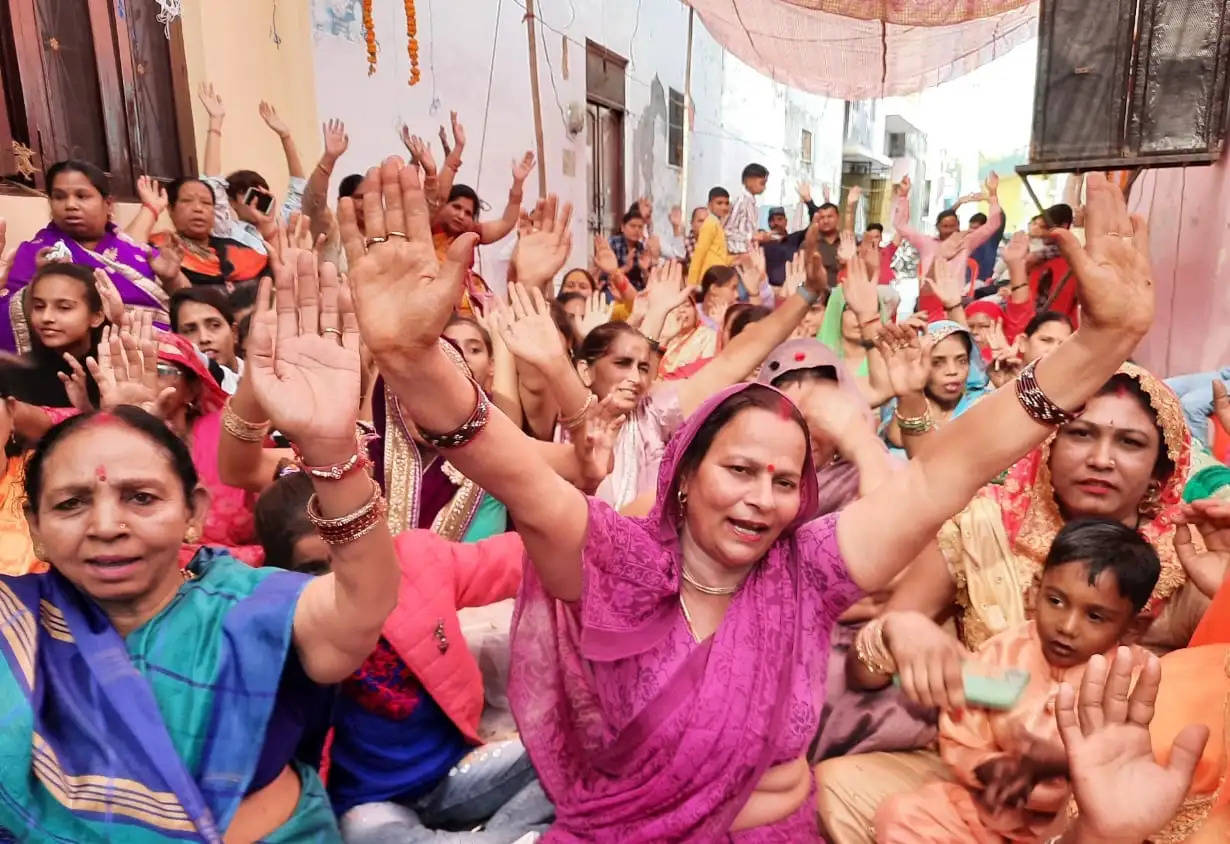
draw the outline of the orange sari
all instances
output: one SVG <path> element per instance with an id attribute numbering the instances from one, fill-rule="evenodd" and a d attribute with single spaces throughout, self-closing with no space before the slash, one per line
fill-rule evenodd
<path id="1" fill-rule="evenodd" d="M 458 314 L 472 318 L 477 310 L 481 315 L 492 295 L 491 290 L 479 274 L 474 272 L 472 268 L 466 268 L 465 283 L 461 299 L 456 308 Z M 457 236 L 448 234 L 436 225 L 433 229 L 433 242 L 438 260 L 442 263 L 446 260 L 448 249 Z"/>
<path id="2" fill-rule="evenodd" d="M 4 474 L 0 479 L 0 575 L 17 576 L 33 573 L 41 573 L 47 569 L 47 564 L 38 560 L 35 554 L 24 512 L 25 495 L 24 490 L 25 456 L 7 457 Z"/>

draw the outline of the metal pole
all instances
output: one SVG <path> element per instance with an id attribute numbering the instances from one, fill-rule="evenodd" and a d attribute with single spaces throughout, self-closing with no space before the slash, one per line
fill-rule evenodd
<path id="1" fill-rule="evenodd" d="M 546 197 L 547 187 L 544 154 L 544 146 L 540 99 L 536 42 L 534 27 L 534 0 L 526 0 L 526 15 L 531 89 L 536 141 L 539 190 L 539 197 Z"/>
<path id="2" fill-rule="evenodd" d="M 690 218 L 687 197 L 689 166 L 692 109 L 691 86 L 693 55 L 693 33 L 695 12 L 693 8 L 689 7 L 689 17 L 688 21 L 684 91 L 683 144 L 681 175 L 681 200 L 680 205 L 685 231 L 690 224 Z"/>

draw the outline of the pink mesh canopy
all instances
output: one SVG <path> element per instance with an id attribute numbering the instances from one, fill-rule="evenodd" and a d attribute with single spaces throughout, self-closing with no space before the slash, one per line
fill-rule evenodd
<path id="1" fill-rule="evenodd" d="M 735 56 L 775 80 L 810 92 L 847 99 L 864 99 L 911 93 L 953 79 L 1003 54 L 1036 34 L 1037 3 L 1024 0 L 735 0 L 683 0 L 694 8 L 711 35 Z"/>

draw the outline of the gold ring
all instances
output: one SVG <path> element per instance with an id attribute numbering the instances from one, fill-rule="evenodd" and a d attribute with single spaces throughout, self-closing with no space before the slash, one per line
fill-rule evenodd
<path id="1" fill-rule="evenodd" d="M 337 328 L 333 327 L 327 327 L 320 332 L 322 337 L 329 334 L 335 334 L 339 339 L 340 342 L 343 337 L 342 331 Z"/>
<path id="2" fill-rule="evenodd" d="M 387 237 L 378 236 L 374 237 L 370 237 L 366 238 L 365 242 L 365 246 L 369 248 L 374 244 L 383 243 L 387 242 Z"/>
<path id="3" fill-rule="evenodd" d="M 398 231 L 391 231 L 387 233 L 387 238 L 399 237 L 403 239 L 408 239 L 408 235 L 406 233 Z"/>

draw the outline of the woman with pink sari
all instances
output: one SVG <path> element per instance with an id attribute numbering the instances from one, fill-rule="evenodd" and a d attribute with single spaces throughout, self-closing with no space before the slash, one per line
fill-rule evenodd
<path id="1" fill-rule="evenodd" d="M 812 774 L 804 756 L 820 717 L 829 640 L 836 618 L 861 595 L 884 587 L 999 468 L 1041 442 L 1057 421 L 1078 410 L 1128 355 L 1152 323 L 1153 293 L 1145 254 L 1134 245 L 1122 195 L 1096 175 L 1090 177 L 1090 251 L 1070 239 L 1062 241 L 1079 272 L 1085 316 L 1079 333 L 1028 371 L 1017 390 L 998 391 L 937 433 L 932 446 L 893 479 L 836 513 L 815 520 L 817 491 L 806 423 L 798 408 L 771 386 L 731 386 L 703 403 L 669 442 L 659 475 L 657 502 L 649 518 L 628 518 L 570 486 L 527 448 L 528 438 L 455 368 L 438 344 L 476 245 L 474 234 L 458 237 L 440 266 L 430 248 L 428 213 L 417 171 L 392 158 L 366 176 L 366 240 L 356 226 L 353 203 L 344 199 L 339 214 L 362 335 L 393 392 L 429 442 L 448 450 L 450 462 L 507 504 L 529 557 L 514 625 L 511 701 L 533 762 L 558 816 L 545 841 L 675 840 L 773 842 L 819 841 Z M 918 339 L 910 329 L 891 325 L 878 342 L 917 349 Z"/>

